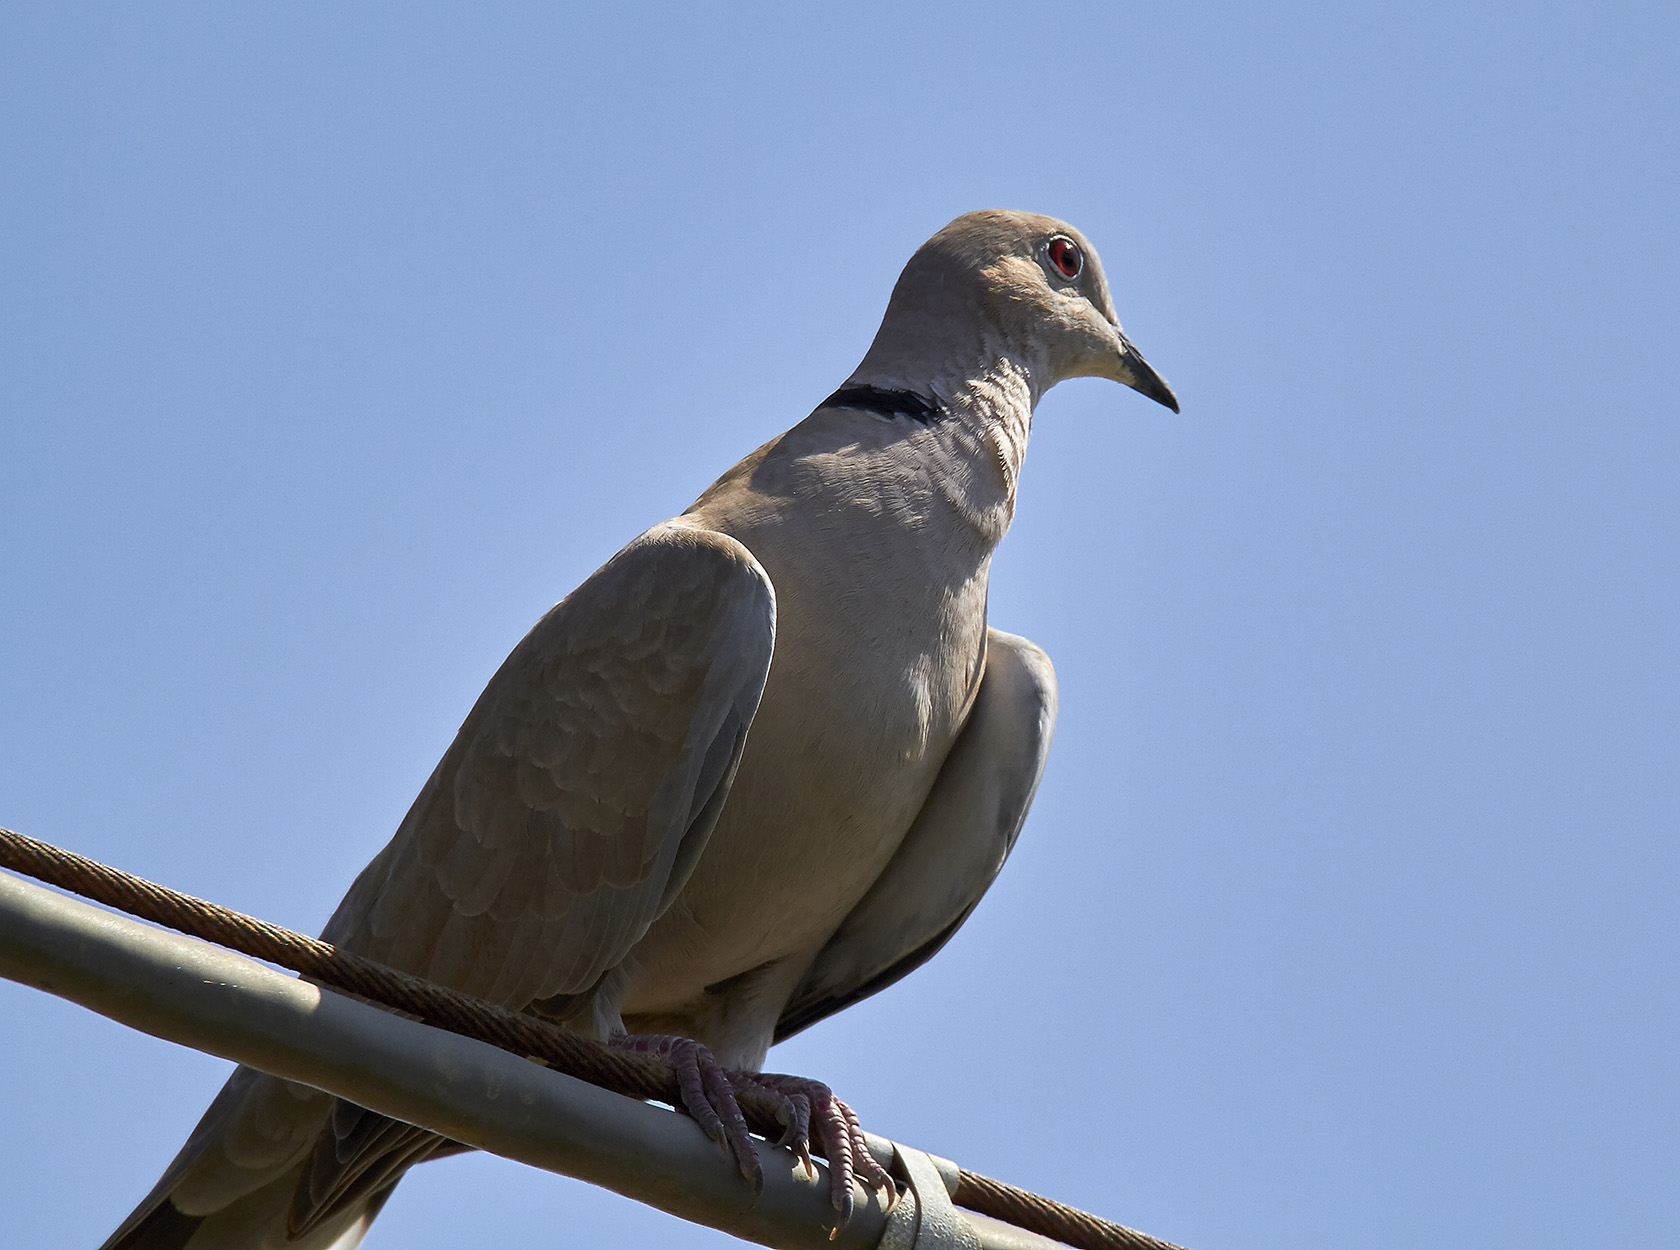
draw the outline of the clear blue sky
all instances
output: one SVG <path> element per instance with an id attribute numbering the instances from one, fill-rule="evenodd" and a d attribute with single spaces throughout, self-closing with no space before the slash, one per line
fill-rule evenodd
<path id="1" fill-rule="evenodd" d="M 831 1080 L 878 1130 L 1201 1249 L 1680 1244 L 1680 848 L 1680 517 L 1675 345 L 1680 338 L 1680 17 L 1670 4 L 675 6 L 579 18 L 550 5 L 7 5 L 0 37 L 0 823 L 311 932 L 399 819 L 487 676 L 537 615 L 640 529 L 681 509 L 730 462 L 802 416 L 856 364 L 909 252 L 959 211 L 1005 205 L 1068 217 L 1101 249 L 1128 332 L 1182 396 L 1182 418 L 1109 384 L 1069 383 L 1040 405 L 1017 523 L 994 566 L 992 620 L 1045 645 L 1059 667 L 1063 709 L 1049 773 L 1013 861 L 965 931 L 922 973 L 773 1053 L 773 1064 Z M 0 983 L 0 1197 L 10 1246 L 92 1246 L 150 1185 L 225 1074 L 225 1065 Z M 404 1182 L 369 1247 L 721 1245 L 728 1240 L 575 1183 L 479 1156 L 428 1166 Z"/>

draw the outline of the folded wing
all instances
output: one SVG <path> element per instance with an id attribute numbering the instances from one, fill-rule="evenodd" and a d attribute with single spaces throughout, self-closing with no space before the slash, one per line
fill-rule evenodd
<path id="1" fill-rule="evenodd" d="M 497 671 L 389 844 L 363 871 L 323 931 L 324 938 L 349 950 L 516 1009 L 537 999 L 589 991 L 620 961 L 680 890 L 715 826 L 768 674 L 775 629 L 775 594 L 763 569 L 741 543 L 720 534 L 672 521 L 641 535 L 541 619 Z M 216 1221 L 326 1244 L 364 1222 L 407 1167 L 448 1147 L 441 1138 L 240 1068 L 151 1196 L 110 1239 L 107 1248 L 217 1243 Z"/>
<path id="2" fill-rule="evenodd" d="M 325 938 L 375 959 L 508 1006 L 589 989 L 628 952 L 679 890 L 714 826 L 767 676 L 774 634 L 774 593 L 752 554 L 730 537 L 669 522 L 637 539 L 544 617 L 496 673 L 388 847 L 365 869 L 325 929 Z"/>
<path id="3" fill-rule="evenodd" d="M 931 958 L 966 920 L 1000 870 L 1020 831 L 1047 760 L 1056 712 L 1056 682 L 1048 657 L 1026 639 L 989 629 L 986 666 L 974 708 L 906 838 L 884 872 L 819 953 L 779 1019 L 774 1040 L 780 1041 L 897 981 Z"/>

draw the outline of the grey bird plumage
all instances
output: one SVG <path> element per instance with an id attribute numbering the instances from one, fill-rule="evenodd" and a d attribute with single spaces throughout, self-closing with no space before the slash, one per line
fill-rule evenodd
<path id="1" fill-rule="evenodd" d="M 322 935 L 345 948 L 514 1008 L 531 1009 L 605 1040 L 626 1030 L 696 1038 L 729 1067 L 757 1072 L 771 1045 L 901 978 L 936 952 L 970 913 L 1010 852 L 1045 764 L 1056 710 L 1051 663 L 1031 642 L 987 627 L 990 556 L 1010 523 L 1034 405 L 1055 382 L 1078 375 L 1111 378 L 1175 409 L 1177 399 L 1122 334 L 1096 253 L 1072 226 L 1037 214 L 981 211 L 952 221 L 909 260 L 866 358 L 828 402 L 727 472 L 687 511 L 636 538 L 539 621 L 493 677 L 393 838 L 356 880 Z M 350 1250 L 408 1167 L 455 1148 L 441 1139 L 285 1081 L 238 1069 L 151 1194 L 106 1244 L 106 1250 Z"/>

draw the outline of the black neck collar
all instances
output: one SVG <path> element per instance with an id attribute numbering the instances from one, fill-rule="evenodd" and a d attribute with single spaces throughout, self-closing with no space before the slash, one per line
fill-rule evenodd
<path id="1" fill-rule="evenodd" d="M 937 404 L 914 392 L 866 385 L 844 386 L 826 399 L 821 406 L 847 408 L 871 412 L 886 418 L 904 417 L 923 425 L 931 425 L 941 412 Z"/>

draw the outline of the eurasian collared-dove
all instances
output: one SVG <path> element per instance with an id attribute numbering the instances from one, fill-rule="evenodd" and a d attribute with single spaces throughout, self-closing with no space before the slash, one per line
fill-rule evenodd
<path id="1" fill-rule="evenodd" d="M 710 1095 L 690 1110 L 720 1138 L 743 1132 L 716 1065 L 752 1081 L 772 1044 L 891 984 L 933 955 L 972 911 L 1012 848 L 1044 766 L 1056 707 L 1051 663 L 1029 642 L 986 626 L 989 560 L 1010 522 L 1033 409 L 1046 389 L 1071 376 L 1109 377 L 1177 410 L 1173 393 L 1123 336 L 1097 256 L 1076 229 L 1046 216 L 982 211 L 952 221 L 909 260 L 865 360 L 809 417 L 732 468 L 685 513 L 642 534 L 541 619 L 494 675 L 392 840 L 360 875 L 322 935 L 347 949 L 511 1007 L 532 1009 L 599 1038 L 665 1052 Z M 233 1075 L 154 1190 L 111 1239 L 106 1250 L 316 1250 L 354 1247 L 406 1168 L 455 1146 L 312 1090 L 241 1068 Z M 833 1159 L 848 1152 L 849 1111 L 813 1082 L 764 1077 L 809 1112 Z M 843 1175 L 836 1206 L 849 1205 L 851 1176 Z M 883 1184 L 863 1155 L 859 1179 Z"/>

